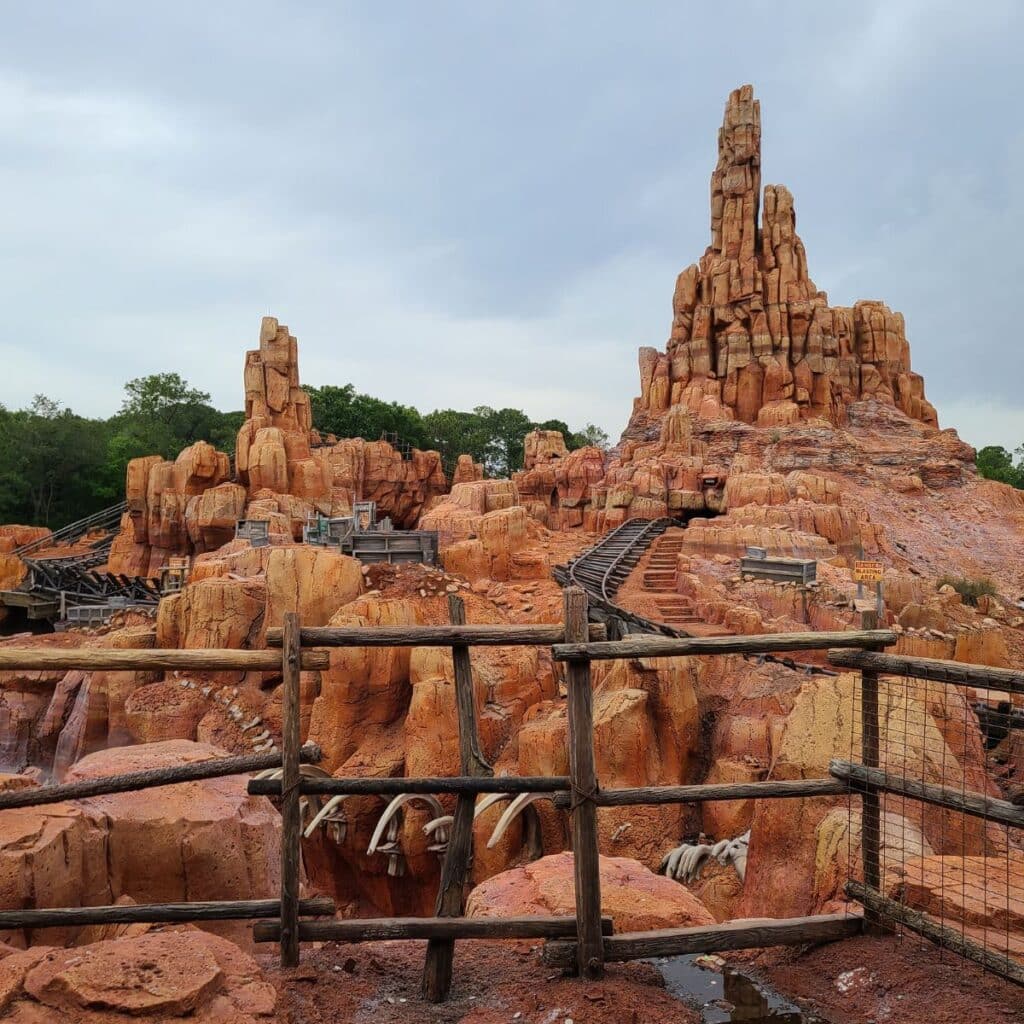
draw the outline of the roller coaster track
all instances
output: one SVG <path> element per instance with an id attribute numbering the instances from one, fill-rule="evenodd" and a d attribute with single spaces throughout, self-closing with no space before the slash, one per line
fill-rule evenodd
<path id="1" fill-rule="evenodd" d="M 16 548 L 12 553 L 23 559 L 28 555 L 54 546 L 73 543 L 94 531 L 103 530 L 110 536 L 106 547 L 112 539 L 122 515 L 127 509 L 127 502 L 123 501 L 66 526 L 46 536 Z"/>
<path id="2" fill-rule="evenodd" d="M 48 607 L 58 606 L 62 596 L 67 603 L 96 605 L 120 602 L 138 605 L 156 605 L 160 597 L 159 588 L 153 579 L 99 571 L 98 567 L 106 563 L 122 514 L 128 509 L 125 501 L 68 525 L 48 536 L 22 546 L 14 551 L 30 572 L 17 591 L 0 592 L 0 603 L 17 606 L 33 603 Z M 87 549 L 69 554 L 47 555 L 47 548 L 73 544 L 99 531 L 106 531 Z"/>
<path id="3" fill-rule="evenodd" d="M 693 634 L 644 617 L 623 608 L 613 601 L 618 589 L 630 574 L 653 541 L 670 527 L 684 524 L 664 516 L 655 520 L 631 519 L 609 533 L 597 544 L 585 551 L 565 565 L 553 567 L 552 575 L 561 586 L 576 585 L 587 591 L 591 617 L 608 625 L 610 639 L 630 633 L 651 633 L 672 637 L 686 638 Z M 811 665 L 796 662 L 792 659 L 764 654 L 743 656 L 756 663 L 771 662 L 808 674 L 839 675 L 834 671 Z"/>

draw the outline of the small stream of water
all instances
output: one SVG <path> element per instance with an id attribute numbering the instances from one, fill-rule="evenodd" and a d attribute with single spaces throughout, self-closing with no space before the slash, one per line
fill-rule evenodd
<path id="1" fill-rule="evenodd" d="M 734 1021 L 749 1024 L 828 1024 L 823 1018 L 803 1010 L 764 984 L 756 982 L 726 962 L 716 968 L 701 966 L 702 957 L 690 955 L 657 959 L 652 962 L 664 977 L 667 991 L 701 1013 L 702 1024 L 729 1024 Z"/>

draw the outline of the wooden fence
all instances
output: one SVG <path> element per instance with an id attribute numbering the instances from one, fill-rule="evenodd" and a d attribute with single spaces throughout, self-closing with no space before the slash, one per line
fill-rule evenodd
<path id="1" fill-rule="evenodd" d="M 282 812 L 281 891 L 279 900 L 149 907 L 115 907 L 12 911 L 0 915 L 0 927 L 43 927 L 62 914 L 78 915 L 76 924 L 131 920 L 210 920 L 210 916 L 268 918 L 253 927 L 256 940 L 279 942 L 282 967 L 295 966 L 302 941 L 428 940 L 422 992 L 430 1001 L 444 1000 L 450 988 L 455 940 L 544 937 L 544 960 L 592 979 L 602 976 L 604 962 L 659 956 L 832 940 L 859 933 L 865 923 L 857 916 L 840 914 L 724 923 L 705 927 L 611 934 L 611 923 L 601 916 L 597 807 L 745 799 L 830 797 L 859 792 L 866 821 L 879 816 L 878 794 L 889 784 L 870 774 L 878 767 L 877 673 L 929 671 L 949 682 L 967 682 L 977 667 L 904 658 L 888 662 L 877 650 L 896 641 L 895 633 L 877 629 L 698 639 L 640 635 L 608 643 L 603 626 L 588 624 L 585 592 L 573 586 L 565 590 L 563 625 L 466 625 L 461 598 L 449 597 L 451 625 L 395 627 L 301 627 L 296 614 L 286 615 L 283 628 L 268 630 L 268 643 L 281 651 L 0 649 L 0 668 L 247 670 L 281 671 L 283 683 L 283 736 L 281 753 L 227 759 L 85 782 L 0 794 L 0 809 L 281 766 L 281 779 L 250 779 L 249 794 L 280 797 Z M 863 670 L 863 765 L 834 764 L 829 777 L 819 779 L 612 789 L 599 788 L 594 759 L 591 661 L 609 659 L 785 652 L 828 648 L 831 664 Z M 461 775 L 441 778 L 310 778 L 300 774 L 300 763 L 319 760 L 316 748 L 300 746 L 299 719 L 300 671 L 327 667 L 330 647 L 450 647 L 453 653 Z M 301 796 L 313 795 L 455 793 L 457 800 L 433 918 L 308 921 L 302 917 L 333 914 L 331 900 L 300 900 Z M 470 868 L 474 801 L 478 793 L 542 792 L 554 793 L 554 803 L 571 814 L 575 896 L 574 917 L 465 918 L 464 894 Z M 554 658 L 565 665 L 568 708 L 569 776 L 495 777 L 479 745 L 470 658 L 473 646 L 551 646 Z M 849 886 L 850 896 L 863 902 L 869 925 L 881 923 L 879 846 L 868 838 L 863 845 L 864 884 Z M 927 792 L 928 799 L 963 811 L 950 794 Z M 990 800 L 995 810 L 1010 816 L 1010 803 Z"/>

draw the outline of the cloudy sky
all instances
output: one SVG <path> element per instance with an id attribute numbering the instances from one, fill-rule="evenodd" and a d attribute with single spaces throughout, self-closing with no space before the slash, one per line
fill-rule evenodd
<path id="1" fill-rule="evenodd" d="M 299 338 L 303 381 L 344 384 L 422 408 L 518 405 L 535 417 L 597 422 L 617 437 L 637 390 L 636 349 L 666 340 L 674 278 L 708 244 L 708 184 L 725 97 L 733 87 L 752 81 L 763 106 L 763 180 L 791 187 L 812 275 L 836 305 L 876 297 L 905 313 L 915 362 L 941 418 L 975 445 L 1024 442 L 1024 361 L 1020 331 L 1024 166 L 1023 73 L 1024 5 L 1012 0 L 691 4 L 578 2 L 182 2 L 166 4 L 2 0 L 4 44 L 0 73 L 0 297 L 6 324 L 0 342 L 0 402 L 18 408 L 39 391 L 94 416 L 114 412 L 127 378 L 176 369 L 225 408 L 240 408 L 243 351 L 255 344 L 261 315 L 276 314 Z"/>

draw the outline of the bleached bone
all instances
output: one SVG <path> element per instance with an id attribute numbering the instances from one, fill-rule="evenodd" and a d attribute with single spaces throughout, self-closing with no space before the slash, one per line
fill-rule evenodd
<path id="1" fill-rule="evenodd" d="M 712 844 L 705 843 L 703 833 L 696 844 L 682 844 L 668 852 L 658 870 L 667 876 L 688 884 L 696 880 L 707 862 L 713 859 L 723 866 L 732 865 L 741 881 L 745 880 L 745 872 L 750 836 L 749 831 L 733 839 L 722 840 Z"/>
<path id="2" fill-rule="evenodd" d="M 262 732 L 250 738 L 255 742 L 261 742 L 271 737 L 271 733 L 266 728 Z"/>
<path id="3" fill-rule="evenodd" d="M 454 823 L 454 815 L 445 815 L 434 819 L 423 826 L 423 831 L 425 836 L 430 837 L 438 830 L 446 830 Z"/>
<path id="4" fill-rule="evenodd" d="M 411 804 L 417 801 L 424 803 L 434 812 L 434 817 L 440 817 L 444 815 L 444 810 L 439 800 L 433 795 L 403 793 L 394 797 L 385 810 L 374 831 L 367 852 L 369 856 L 375 853 L 386 828 L 394 820 L 396 824 L 396 838 L 397 836 L 397 813 L 406 804 Z"/>
<path id="5" fill-rule="evenodd" d="M 244 725 L 240 727 L 242 732 L 245 732 L 255 727 L 262 725 L 262 720 L 257 716 Z"/>
<path id="6" fill-rule="evenodd" d="M 483 800 L 479 801 L 476 805 L 474 811 L 474 819 L 480 816 L 485 810 L 499 802 L 511 799 L 511 794 L 507 793 L 492 793 L 485 796 Z"/>
<path id="7" fill-rule="evenodd" d="M 310 838 L 316 829 L 331 813 L 336 808 L 347 798 L 348 794 L 341 794 L 333 797 L 329 800 L 325 804 L 314 817 L 303 833 L 304 838 Z"/>
<path id="8" fill-rule="evenodd" d="M 521 793 L 516 796 L 502 814 L 487 844 L 488 849 L 494 848 L 501 839 L 514 819 L 530 804 L 543 799 L 552 799 L 551 794 L 537 793 Z"/>

